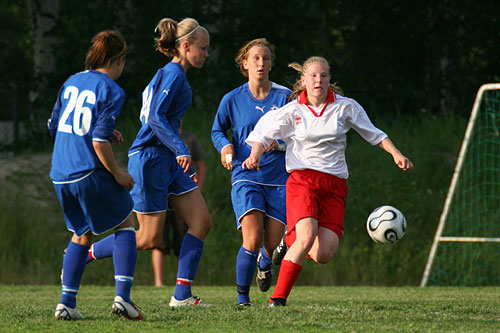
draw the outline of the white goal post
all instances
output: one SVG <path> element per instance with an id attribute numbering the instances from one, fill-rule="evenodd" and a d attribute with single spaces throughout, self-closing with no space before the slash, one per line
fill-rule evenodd
<path id="1" fill-rule="evenodd" d="M 427 284 L 437 250 L 440 242 L 485 242 L 500 243 L 500 237 L 484 237 L 442 236 L 452 201 L 455 194 L 457 183 L 463 167 L 464 159 L 468 149 L 472 134 L 480 108 L 484 93 L 489 90 L 500 90 L 500 83 L 483 84 L 478 91 L 468 123 L 465 135 L 459 154 L 447 196 L 444 205 L 443 209 L 430 251 L 423 275 L 420 285 L 420 287 L 425 287 Z"/>

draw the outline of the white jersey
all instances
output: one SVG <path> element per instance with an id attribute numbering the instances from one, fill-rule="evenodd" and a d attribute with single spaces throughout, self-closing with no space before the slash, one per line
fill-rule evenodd
<path id="1" fill-rule="evenodd" d="M 262 116 L 246 140 L 250 146 L 259 141 L 267 148 L 272 144 L 273 140 L 280 139 L 286 143 L 286 167 L 288 172 L 295 170 L 312 169 L 346 179 L 348 178 L 348 170 L 345 158 L 346 134 L 352 127 L 365 140 L 373 145 L 379 144 L 387 135 L 373 125 L 363 108 L 355 100 L 334 94 L 330 89 L 325 105 L 318 107 L 307 105 L 307 93 L 305 89 L 298 98 L 277 110 L 271 111 Z"/>

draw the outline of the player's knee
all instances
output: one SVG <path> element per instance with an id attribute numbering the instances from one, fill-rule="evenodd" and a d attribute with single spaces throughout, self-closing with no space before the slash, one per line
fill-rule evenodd
<path id="1" fill-rule="evenodd" d="M 262 237 L 256 233 L 250 233 L 243 235 L 243 243 L 245 248 L 251 251 L 256 251 L 260 248 L 262 240 Z"/>
<path id="2" fill-rule="evenodd" d="M 330 262 L 333 257 L 333 254 L 322 253 L 318 253 L 318 254 L 315 261 L 319 264 L 326 264 Z"/>
<path id="3" fill-rule="evenodd" d="M 210 216 L 210 214 L 202 219 L 202 223 L 200 223 L 199 227 L 201 232 L 205 235 L 207 235 L 211 229 L 212 227 L 212 220 Z"/>
<path id="4" fill-rule="evenodd" d="M 334 256 L 337 248 L 330 248 L 328 249 L 319 249 L 316 255 L 315 261 L 319 264 L 326 264 L 330 262 Z"/>
<path id="5" fill-rule="evenodd" d="M 162 238 L 151 238 L 153 239 L 139 240 L 138 238 L 137 243 L 137 249 L 142 250 L 151 250 L 156 248 L 160 248 L 162 244 L 161 239 Z"/>
<path id="6" fill-rule="evenodd" d="M 295 241 L 300 248 L 304 251 L 309 251 L 313 245 L 315 238 L 313 237 L 303 236 L 305 237 L 297 237 L 296 241 Z"/>

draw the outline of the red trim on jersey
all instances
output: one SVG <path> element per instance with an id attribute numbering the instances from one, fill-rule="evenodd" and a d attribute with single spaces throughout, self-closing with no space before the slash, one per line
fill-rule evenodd
<path id="1" fill-rule="evenodd" d="M 176 280 L 176 284 L 177 284 L 185 286 L 191 286 L 191 283 L 190 282 L 178 279 Z"/>
<path id="2" fill-rule="evenodd" d="M 302 92 L 297 99 L 299 104 L 303 104 L 306 105 L 313 114 L 313 115 L 317 117 L 321 117 L 329 103 L 335 101 L 335 95 L 331 89 L 328 89 L 328 92 L 325 105 L 324 106 L 319 115 L 308 105 L 307 93 L 306 89 L 302 91 Z"/>

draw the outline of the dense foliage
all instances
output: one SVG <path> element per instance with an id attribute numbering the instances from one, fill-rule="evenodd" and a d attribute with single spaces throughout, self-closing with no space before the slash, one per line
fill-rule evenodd
<path id="1" fill-rule="evenodd" d="M 333 77 L 349 96 L 355 97 L 364 106 L 379 113 L 396 113 L 415 114 L 420 112 L 468 114 L 476 90 L 482 83 L 500 80 L 500 65 L 497 54 L 500 33 L 497 28 L 500 18 L 500 3 L 496 1 L 402 1 L 389 0 L 378 2 L 358 0 L 300 1 L 239 1 L 235 0 L 143 1 L 136 0 L 120 1 L 95 0 L 91 2 L 60 0 L 50 1 L 58 4 L 54 28 L 47 32 L 57 41 L 54 50 L 47 55 L 55 58 L 55 70 L 40 77 L 33 77 L 34 16 L 36 12 L 28 11 L 27 4 L 41 2 L 32 0 L 14 0 L 0 7 L 0 22 L 2 29 L 0 63 L 2 78 L 0 120 L 11 119 L 13 107 L 25 120 L 35 109 L 42 119 L 46 118 L 61 83 L 69 75 L 83 68 L 83 62 L 90 37 L 100 30 L 113 28 L 122 31 L 129 45 L 126 72 L 119 81 L 126 91 L 129 102 L 137 109 L 140 105 L 140 93 L 154 73 L 168 59 L 153 49 L 154 28 L 161 18 L 170 17 L 179 20 L 185 17 L 194 17 L 211 31 L 211 58 L 201 71 L 193 70 L 188 73 L 195 95 L 196 102 L 201 103 L 206 112 L 212 113 L 223 94 L 244 81 L 234 64 L 234 55 L 244 42 L 257 37 L 266 37 L 276 45 L 277 57 L 271 79 L 288 86 L 296 74 L 286 65 L 293 61 L 302 61 L 312 55 L 322 55 L 330 61 Z M 39 92 L 38 97 L 28 104 L 30 90 Z M 18 106 L 12 106 L 16 99 L 23 102 Z"/>

